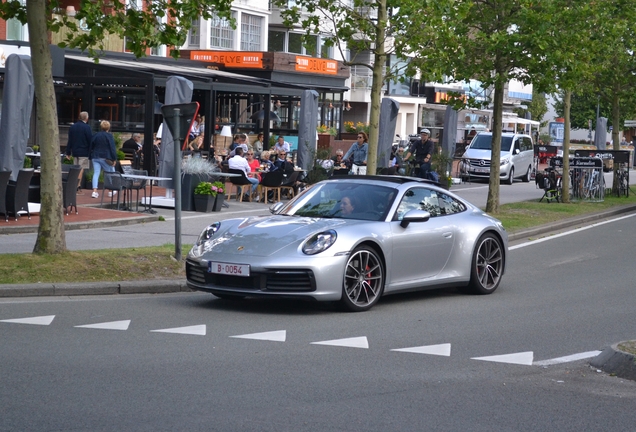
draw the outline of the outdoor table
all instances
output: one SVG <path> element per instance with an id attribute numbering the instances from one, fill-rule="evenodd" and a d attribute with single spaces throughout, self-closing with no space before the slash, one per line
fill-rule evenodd
<path id="1" fill-rule="evenodd" d="M 143 212 L 154 214 L 157 212 L 152 209 L 153 183 L 154 181 L 171 180 L 173 178 L 163 177 L 158 177 L 147 175 L 126 174 L 122 174 L 123 178 L 129 179 L 148 180 L 150 183 L 150 188 L 148 202 L 148 206 Z"/>

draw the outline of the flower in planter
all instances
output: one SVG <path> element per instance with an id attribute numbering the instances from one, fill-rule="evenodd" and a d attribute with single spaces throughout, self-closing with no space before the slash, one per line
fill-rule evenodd
<path id="1" fill-rule="evenodd" d="M 346 121 L 348 122 L 344 122 L 345 131 L 348 133 L 357 133 L 357 130 L 355 126 L 353 121 Z"/>
<path id="2" fill-rule="evenodd" d="M 215 196 L 220 193 L 220 194 L 224 194 L 224 184 L 219 181 L 212 182 L 214 183 L 208 182 L 200 182 L 195 189 L 194 192 L 195 195 L 208 195 Z"/>
<path id="3" fill-rule="evenodd" d="M 219 181 L 215 181 L 214 183 L 213 181 L 211 188 L 214 196 L 216 196 L 218 194 L 223 194 L 224 192 L 224 185 L 223 183 Z"/>

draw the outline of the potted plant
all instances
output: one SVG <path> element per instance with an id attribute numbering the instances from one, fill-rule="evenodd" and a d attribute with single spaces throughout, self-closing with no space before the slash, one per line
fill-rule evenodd
<path id="1" fill-rule="evenodd" d="M 220 211 L 224 200 L 224 185 L 219 180 L 214 182 L 200 182 L 195 189 L 194 194 L 194 202 L 196 211 L 203 212 Z"/>
<path id="2" fill-rule="evenodd" d="M 181 170 L 182 174 L 181 196 L 182 210 L 187 211 L 193 211 L 195 210 L 193 198 L 195 189 L 200 182 L 205 181 L 209 181 L 211 176 L 220 172 L 217 166 L 202 158 L 185 158 L 182 162 Z"/>

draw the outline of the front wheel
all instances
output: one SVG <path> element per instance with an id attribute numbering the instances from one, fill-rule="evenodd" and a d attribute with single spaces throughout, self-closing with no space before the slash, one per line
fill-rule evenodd
<path id="1" fill-rule="evenodd" d="M 504 267 L 505 252 L 501 243 L 493 234 L 484 234 L 478 241 L 472 257 L 471 266 L 471 278 L 467 289 L 472 293 L 477 294 L 490 294 L 496 290 L 500 283 Z"/>
<path id="2" fill-rule="evenodd" d="M 533 167 L 529 166 L 527 172 L 523 178 L 522 179 L 523 182 L 530 182 L 532 173 L 532 168 Z"/>
<path id="3" fill-rule="evenodd" d="M 511 185 L 513 184 L 514 180 L 514 167 L 511 167 L 510 170 L 509 176 L 507 180 L 506 179 L 506 184 Z"/>
<path id="4" fill-rule="evenodd" d="M 376 252 L 372 248 L 365 246 L 360 246 L 352 252 L 346 264 L 343 281 L 343 289 L 341 301 L 342 306 L 347 310 L 357 312 L 368 310 L 376 304 L 382 294 L 384 286 L 384 277 L 382 261 Z"/>

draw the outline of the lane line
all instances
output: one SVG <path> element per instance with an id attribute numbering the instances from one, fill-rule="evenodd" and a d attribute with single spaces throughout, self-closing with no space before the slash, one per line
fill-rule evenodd
<path id="1" fill-rule="evenodd" d="M 590 351 L 588 352 L 578 353 L 567 356 L 556 358 L 535 362 L 532 364 L 538 366 L 543 366 L 552 365 L 570 362 L 576 361 L 578 360 L 590 358 L 598 356 L 603 351 Z"/>
<path id="2" fill-rule="evenodd" d="M 528 241 L 528 242 L 513 246 L 511 246 L 507 249 L 513 250 L 532 245 L 559 238 L 564 236 L 569 235 L 614 222 L 629 218 L 636 216 L 636 213 L 612 219 L 595 223 L 591 225 L 579 228 L 550 236 L 535 240 Z"/>

